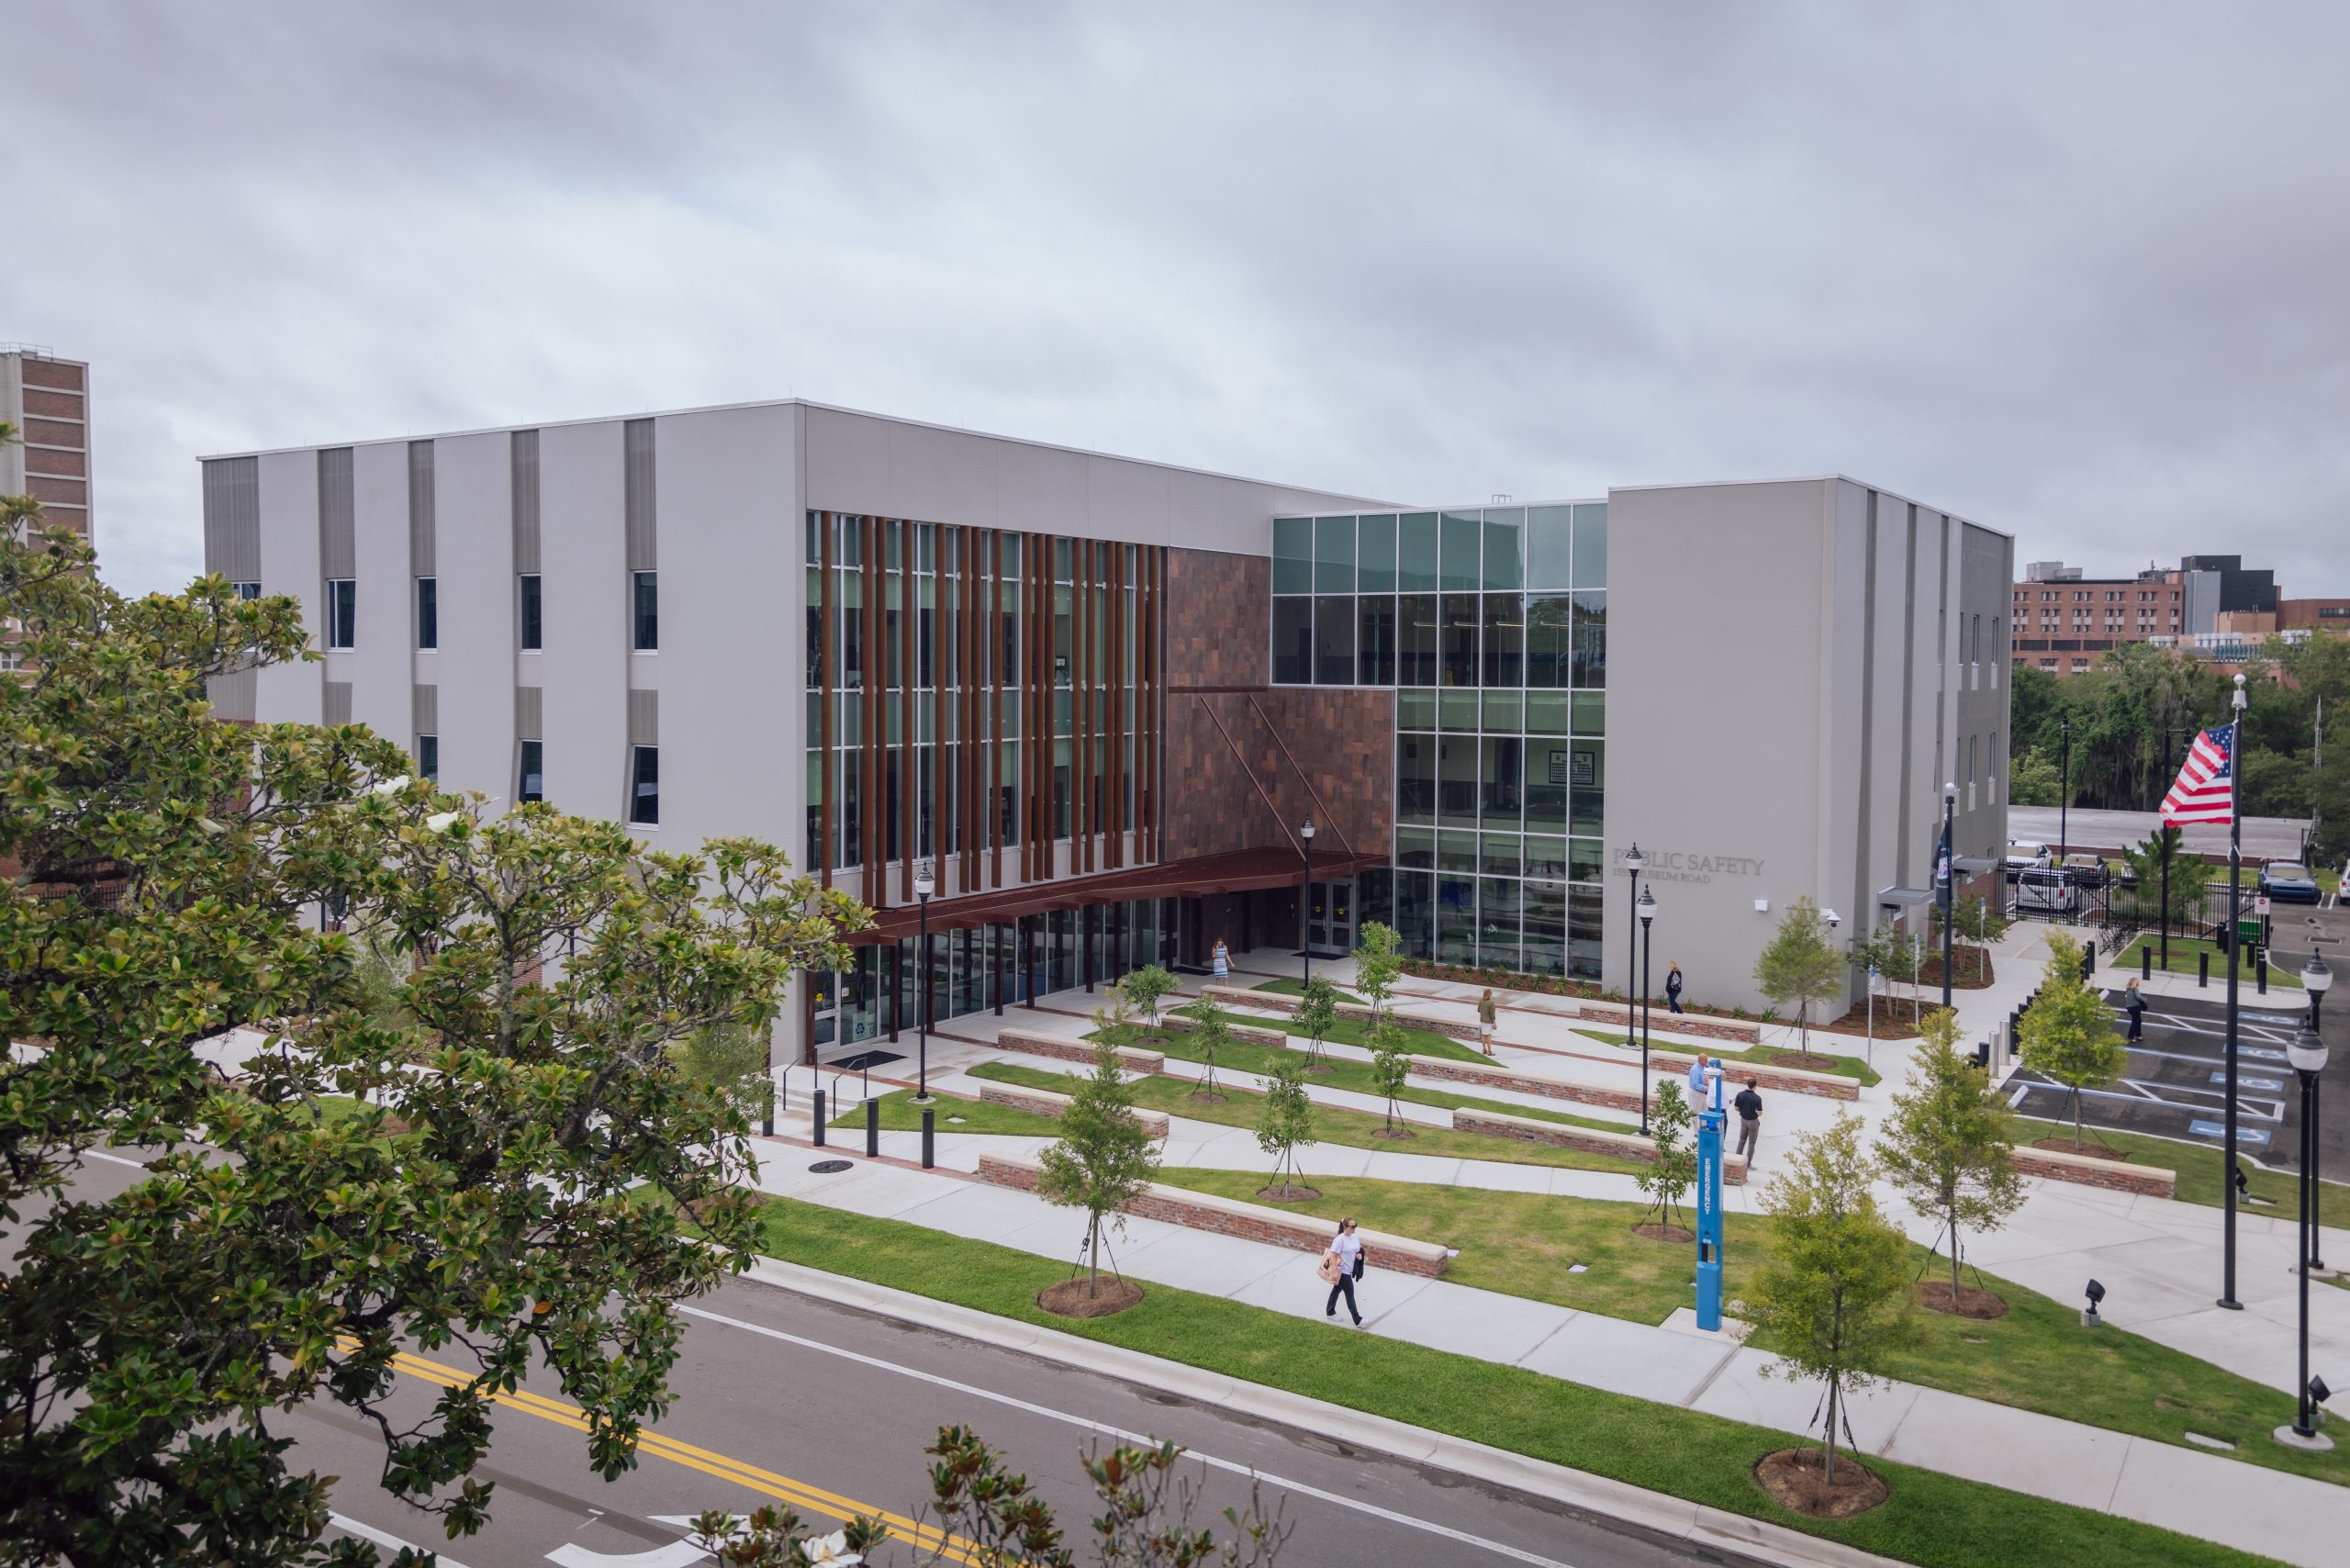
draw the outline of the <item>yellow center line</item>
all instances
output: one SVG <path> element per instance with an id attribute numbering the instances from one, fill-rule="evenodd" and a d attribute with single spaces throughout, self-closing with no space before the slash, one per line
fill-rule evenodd
<path id="1" fill-rule="evenodd" d="M 835 1493 L 650 1430 L 640 1432 L 639 1450 L 737 1484 L 807 1511 L 842 1521 L 861 1518 L 878 1518 L 893 1534 L 923 1550 L 942 1552 L 955 1562 L 978 1562 L 979 1545 L 906 1516 L 867 1506 Z M 582 1407 L 523 1390 L 488 1394 L 493 1403 L 585 1433 L 590 1428 Z M 476 1381 L 457 1369 L 404 1352 L 396 1352 L 391 1360 L 395 1370 L 444 1387 L 461 1387 Z"/>

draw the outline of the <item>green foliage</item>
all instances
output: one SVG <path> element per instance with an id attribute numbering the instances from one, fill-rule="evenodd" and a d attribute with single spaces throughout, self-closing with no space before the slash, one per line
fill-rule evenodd
<path id="1" fill-rule="evenodd" d="M 2165 913 L 2164 896 L 2165 855 L 2168 860 L 2168 922 L 2174 926 L 2197 924 L 2215 868 L 2199 857 L 2184 853 L 2182 828 L 2165 823 L 2151 833 L 2146 840 L 2123 851 L 2135 883 L 2131 889 L 2117 890 L 2111 902 L 2129 918 L 2152 924 L 2163 924 Z"/>
<path id="2" fill-rule="evenodd" d="M 1987 1072 L 1958 1050 L 1959 1027 L 1954 1011 L 1937 1008 L 1919 1022 L 1920 1044 L 1912 1055 L 1908 1085 L 1893 1098 L 1893 1113 L 1881 1126 L 1877 1152 L 1886 1176 L 1918 1212 L 1937 1215 L 1949 1228 L 1952 1302 L 1958 1302 L 1961 1227 L 1980 1234 L 1998 1228 L 2021 1204 L 2025 1194 L 2012 1159 L 2013 1118 L 1990 1087 Z"/>
<path id="3" fill-rule="evenodd" d="M 1919 949 L 1917 941 L 1890 920 L 1884 920 L 1865 936 L 1853 939 L 1852 946 L 1852 963 L 1864 969 L 1872 968 L 1887 981 L 1914 988 L 1919 973 Z"/>
<path id="4" fill-rule="evenodd" d="M 322 1405 L 386 1442 L 381 1484 L 467 1534 L 487 1517 L 493 1487 L 475 1475 L 490 1445 L 490 1398 L 541 1363 L 588 1413 L 588 1458 L 608 1478 L 631 1466 L 640 1425 L 663 1410 L 680 1332 L 676 1306 L 746 1263 L 748 1128 L 737 1103 L 671 1066 L 671 1049 L 711 1025 L 763 1026 L 795 970 L 835 964 L 863 913 L 749 841 L 713 841 L 694 856 L 642 853 L 622 828 L 530 805 L 499 819 L 407 777 L 402 750 L 358 727 L 233 726 L 212 720 L 207 685 L 216 676 L 301 659 L 308 637 L 292 599 L 243 600 L 218 577 L 182 593 L 125 599 L 101 584 L 85 544 L 12 502 L 0 540 L 0 610 L 21 626 L 28 675 L 0 683 L 0 1007 L 8 1038 L 40 1044 L 0 1064 L 0 1226 L 12 1263 L 0 1284 L 0 1556 L 17 1562 L 271 1564 L 364 1561 L 363 1550 L 322 1547 L 329 1478 L 291 1469 L 283 1413 Z M 457 1345 L 471 1359 L 467 1382 L 394 1405 L 394 1352 Z M 91 1197 L 77 1176 L 99 1145 L 140 1146 L 150 1169 L 118 1197 Z M 191 1047 L 239 1025 L 267 1039 L 231 1091 Z M 329 895 L 346 901 L 349 934 L 311 931 L 306 920 Z M 698 1213 L 710 1246 L 683 1245 L 685 1213 Z"/>
<path id="5" fill-rule="evenodd" d="M 1323 1063 L 1323 1043 L 1338 1021 L 1337 990 L 1326 979 L 1315 977 L 1305 983 L 1299 1006 L 1292 1018 L 1293 1032 L 1304 1034 L 1309 1042 L 1308 1061 L 1318 1069 Z"/>
<path id="6" fill-rule="evenodd" d="M 1155 1028 L 1158 1021 L 1158 1006 L 1163 999 L 1180 991 L 1180 982 L 1177 977 L 1161 966 L 1154 963 L 1130 972 L 1119 984 L 1131 1006 L 1141 1013 L 1149 1025 Z"/>
<path id="7" fill-rule="evenodd" d="M 1636 1179 L 1641 1190 L 1650 1195 L 1656 1218 L 1661 1223 L 1673 1223 L 1675 1209 L 1697 1176 L 1697 1157 L 1691 1136 L 1695 1116 L 1678 1081 L 1668 1078 L 1658 1086 L 1649 1121 L 1657 1159 L 1640 1168 Z"/>
<path id="8" fill-rule="evenodd" d="M 1412 1058 L 1404 1047 L 1404 1032 L 1390 1016 L 1374 1025 L 1370 1037 L 1373 1057 L 1371 1066 L 1374 1083 L 1386 1101 L 1386 1128 L 1392 1132 L 1398 1114 L 1398 1097 L 1407 1082 Z"/>
<path id="9" fill-rule="evenodd" d="M 2021 1061 L 2029 1070 L 2074 1091 L 2076 1142 L 2081 1141 L 2081 1091 L 2109 1084 L 2121 1077 L 2127 1065 L 2127 1050 L 2100 993 L 2083 981 L 2081 974 L 2083 946 L 2053 930 L 2046 938 L 2050 953 L 2040 994 L 2024 1012 L 2020 1028 Z"/>
<path id="10" fill-rule="evenodd" d="M 1870 1189 L 1874 1170 L 1861 1143 L 1862 1123 L 1841 1112 L 1829 1129 L 1799 1138 L 1786 1166 L 1765 1189 L 1762 1206 L 1777 1219 L 1774 1250 L 1749 1281 L 1744 1300 L 1757 1334 L 1775 1347 L 1782 1375 L 1823 1381 L 1828 1387 L 1824 1454 L 1831 1481 L 1842 1395 L 1879 1380 L 1884 1360 L 1918 1338 L 1910 1308 L 1906 1238 L 1879 1213 Z"/>
<path id="11" fill-rule="evenodd" d="M 1277 1054 L 1265 1076 L 1256 1134 L 1261 1150 L 1275 1158 L 1274 1185 L 1286 1188 L 1300 1179 L 1296 1151 L 1315 1142 L 1312 1103 L 1304 1084 L 1305 1062 L 1296 1052 L 1284 1050 Z"/>
<path id="12" fill-rule="evenodd" d="M 1192 1057 L 1203 1068 L 1200 1092 L 1212 1096 L 1218 1094 L 1215 1073 L 1220 1056 L 1233 1046 L 1236 1038 L 1226 1017 L 1209 997 L 1203 996 L 1175 1012 L 1191 1025 L 1185 1032 Z"/>
<path id="13" fill-rule="evenodd" d="M 1089 1274 L 1089 1295 L 1098 1294 L 1103 1221 L 1109 1215 L 1122 1235 L 1124 1227 L 1123 1207 L 1136 1198 L 1153 1177 L 1158 1160 L 1153 1142 L 1133 1110 L 1133 1092 L 1123 1077 L 1114 1046 L 1106 1040 L 1097 1046 L 1094 1070 L 1080 1081 L 1059 1119 L 1061 1137 L 1040 1155 L 1039 1193 L 1054 1204 L 1085 1209 L 1089 1219 L 1084 1250 Z"/>
<path id="14" fill-rule="evenodd" d="M 1752 975 L 1762 992 L 1779 1005 L 1795 1005 L 1801 1049 L 1807 1050 L 1807 1023 L 1812 1005 L 1841 996 L 1848 976 L 1848 960 L 1830 943 L 1830 929 L 1808 895 L 1801 896 L 1783 913 L 1774 935 L 1757 958 Z"/>
<path id="15" fill-rule="evenodd" d="M 670 1047 L 670 1058 L 688 1082 L 719 1089 L 733 1098 L 748 1117 L 764 1114 L 770 1091 L 766 1081 L 770 1063 L 767 1027 L 753 1027 L 732 1019 L 699 1026 Z"/>
<path id="16" fill-rule="evenodd" d="M 1363 924 L 1355 953 L 1356 966 L 1355 988 L 1371 1009 L 1374 1022 L 1387 1012 L 1402 972 L 1401 937 L 1397 932 L 1383 923 L 1373 921 Z"/>
<path id="17" fill-rule="evenodd" d="M 2061 804 L 2063 781 L 2059 763 L 2038 749 L 2028 749 L 2016 754 L 2011 761 L 2008 785 L 2009 801 L 2013 805 L 2034 807 L 2053 807 Z"/>

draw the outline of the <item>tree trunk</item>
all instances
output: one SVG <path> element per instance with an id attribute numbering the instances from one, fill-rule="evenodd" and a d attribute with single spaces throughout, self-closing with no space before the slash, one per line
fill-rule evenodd
<path id="1" fill-rule="evenodd" d="M 1087 1247 L 1089 1264 L 1089 1299 L 1098 1297 L 1098 1281 L 1100 1215 L 1095 1214 L 1090 1216 Z"/>
<path id="2" fill-rule="evenodd" d="M 1951 1304 L 1953 1314 L 1957 1314 L 1959 1304 L 1960 1278 L 1960 1260 L 1959 1226 L 1954 1211 L 1950 1217 L 1951 1254 Z"/>
<path id="3" fill-rule="evenodd" d="M 1828 1404 L 1823 1487 L 1832 1486 L 1839 1405 L 1839 1380 L 1832 1373 L 1829 1380 L 1829 1400 Z"/>
<path id="4" fill-rule="evenodd" d="M 2083 1140 L 2082 1121 L 2082 1092 L 2079 1086 L 2075 1086 L 2074 1094 L 2076 1151 Z"/>

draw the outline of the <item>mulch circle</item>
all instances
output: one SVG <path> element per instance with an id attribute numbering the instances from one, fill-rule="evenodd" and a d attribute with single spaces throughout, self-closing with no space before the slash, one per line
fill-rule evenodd
<path id="1" fill-rule="evenodd" d="M 1318 1201 L 1323 1195 L 1319 1190 L 1304 1185 L 1284 1183 L 1261 1189 L 1256 1194 L 1258 1198 L 1279 1203 L 1302 1203 Z"/>
<path id="2" fill-rule="evenodd" d="M 2126 1152 L 2090 1141 L 2076 1141 L 2069 1137 L 2053 1137 L 2034 1140 L 2031 1148 L 2116 1161 L 2126 1161 L 2131 1158 Z"/>
<path id="3" fill-rule="evenodd" d="M 1918 1288 L 1918 1299 L 1927 1309 L 1968 1319 L 1989 1320 L 2005 1316 L 2009 1309 L 2005 1301 L 1989 1291 L 1971 1286 L 1962 1286 L 1959 1291 L 1956 1307 L 1953 1308 L 1951 1287 L 1947 1281 L 1923 1282 Z"/>
<path id="4" fill-rule="evenodd" d="M 1058 1282 L 1039 1293 L 1036 1304 L 1045 1310 L 1065 1317 L 1085 1319 L 1111 1316 L 1133 1306 L 1145 1298 L 1142 1285 L 1117 1278 L 1099 1281 L 1096 1294 L 1089 1294 L 1089 1281 L 1082 1277 Z"/>
<path id="5" fill-rule="evenodd" d="M 1888 1040 L 1916 1037 L 1920 1009 L 1908 998 L 1878 998 L 1873 1024 L 1866 1004 L 1857 1005 L 1836 1019 L 1814 1023 L 1809 1026 L 1815 1031 Z"/>
<path id="6" fill-rule="evenodd" d="M 1194 1092 L 1186 1096 L 1189 1101 L 1203 1103 L 1224 1103 L 1228 1097 L 1219 1092 Z"/>
<path id="7" fill-rule="evenodd" d="M 1862 1465 L 1841 1453 L 1834 1467 L 1832 1485 L 1827 1483 L 1825 1455 L 1816 1447 L 1775 1450 L 1760 1460 L 1752 1472 L 1759 1484 L 1776 1501 L 1792 1511 L 1815 1518 L 1847 1518 L 1884 1504 L 1890 1493 L 1886 1484 Z"/>
<path id="8" fill-rule="evenodd" d="M 1836 1058 L 1825 1055 L 1797 1051 L 1777 1051 L 1773 1054 L 1772 1061 L 1774 1066 L 1814 1072 L 1831 1072 L 1837 1065 Z"/>
<path id="9" fill-rule="evenodd" d="M 1405 1140 L 1416 1137 L 1416 1132 L 1408 1127 L 1388 1128 L 1372 1129 L 1371 1137 L 1397 1140 Z"/>
<path id="10" fill-rule="evenodd" d="M 1694 1242 L 1696 1238 L 1695 1231 L 1676 1225 L 1663 1225 L 1652 1223 L 1642 1223 L 1633 1226 L 1634 1234 L 1648 1239 L 1678 1243 Z"/>

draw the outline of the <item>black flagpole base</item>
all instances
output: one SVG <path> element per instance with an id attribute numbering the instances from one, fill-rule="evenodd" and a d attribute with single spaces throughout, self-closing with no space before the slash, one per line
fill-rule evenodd
<path id="1" fill-rule="evenodd" d="M 2216 1301 L 2215 1305 L 2221 1309 L 2243 1311 L 2243 1304 L 2231 1298 L 2222 1296 Z"/>

